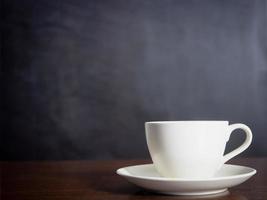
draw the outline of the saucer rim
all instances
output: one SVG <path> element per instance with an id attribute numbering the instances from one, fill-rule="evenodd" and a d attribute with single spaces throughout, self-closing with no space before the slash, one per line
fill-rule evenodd
<path id="1" fill-rule="evenodd" d="M 118 175 L 131 178 L 135 178 L 147 180 L 162 181 L 169 181 L 174 182 L 178 181 L 189 182 L 191 181 L 196 182 L 211 181 L 228 180 L 240 178 L 250 177 L 256 174 L 257 172 L 257 170 L 253 168 L 246 166 L 230 164 L 225 164 L 223 165 L 232 166 L 246 168 L 251 171 L 246 173 L 241 174 L 228 176 L 216 177 L 197 179 L 187 178 L 189 179 L 183 178 L 177 178 L 159 177 L 149 177 L 127 174 L 121 172 L 123 169 L 131 167 L 136 167 L 149 166 L 154 164 L 152 163 L 148 164 L 143 164 L 128 166 L 117 169 L 116 172 Z"/>

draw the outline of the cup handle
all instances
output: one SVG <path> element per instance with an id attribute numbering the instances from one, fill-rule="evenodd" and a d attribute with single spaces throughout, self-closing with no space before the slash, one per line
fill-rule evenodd
<path id="1" fill-rule="evenodd" d="M 235 124 L 229 125 L 230 130 L 229 137 L 234 130 L 238 129 L 242 129 L 246 134 L 246 138 L 242 145 L 235 149 L 229 153 L 223 156 L 223 163 L 227 162 L 229 160 L 242 152 L 246 149 L 248 148 L 252 141 L 252 133 L 249 127 L 243 124 L 237 123 L 239 124 Z"/>

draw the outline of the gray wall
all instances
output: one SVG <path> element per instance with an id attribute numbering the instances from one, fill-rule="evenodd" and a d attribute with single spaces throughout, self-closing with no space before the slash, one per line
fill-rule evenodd
<path id="1" fill-rule="evenodd" d="M 233 1 L 213 0 L 196 1 L 158 0 L 137 0 L 89 1 L 85 0 L 47 1 L 36 1 L 2 0 L 2 87 L 1 98 L 2 104 L 1 159 L 11 160 L 18 159 L 91 159 L 136 158 L 148 157 L 144 133 L 144 122 L 152 120 L 178 120 L 205 119 L 228 120 L 232 123 L 241 122 L 250 126 L 255 134 L 252 146 L 242 156 L 267 156 L 267 125 L 267 1 L 237 0 Z M 238 145 L 244 137 L 240 132 L 232 136 L 228 151 Z"/>

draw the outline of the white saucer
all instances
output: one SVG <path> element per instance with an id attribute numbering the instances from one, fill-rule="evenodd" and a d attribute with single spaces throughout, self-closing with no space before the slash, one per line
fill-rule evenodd
<path id="1" fill-rule="evenodd" d="M 126 178 L 130 182 L 136 185 L 153 191 L 159 193 L 174 195 L 201 195 L 214 194 L 227 191 L 227 188 L 235 186 L 241 184 L 247 180 L 256 173 L 255 169 L 243 166 L 224 164 L 217 174 L 211 178 L 198 180 L 190 179 L 168 178 L 163 177 L 159 175 L 155 168 L 153 164 L 147 164 L 143 165 L 139 165 L 133 166 L 117 169 L 117 174 Z"/>

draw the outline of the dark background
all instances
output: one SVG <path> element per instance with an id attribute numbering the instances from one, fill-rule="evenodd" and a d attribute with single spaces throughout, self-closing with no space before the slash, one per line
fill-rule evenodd
<path id="1" fill-rule="evenodd" d="M 241 122 L 250 126 L 254 134 L 253 144 L 242 156 L 267 156 L 267 20 L 267 1 L 237 0 L 233 1 L 213 0 L 206 1 L 148 0 L 117 0 L 109 1 L 67 0 L 39 1 L 2 0 L 1 13 L 2 72 L 1 83 L 2 122 L 1 141 L 1 160 L 57 159 L 94 159 L 137 158 L 148 157 L 144 132 L 144 122 L 152 120 L 182 120 L 205 119 L 228 120 L 232 123 Z M 238 146 L 243 138 L 242 133 L 232 135 L 228 150 Z"/>

